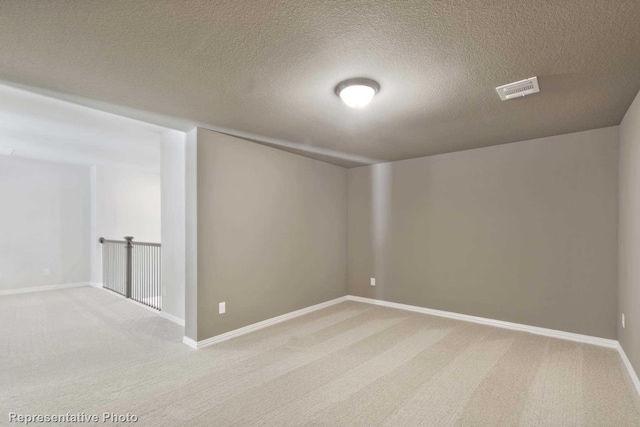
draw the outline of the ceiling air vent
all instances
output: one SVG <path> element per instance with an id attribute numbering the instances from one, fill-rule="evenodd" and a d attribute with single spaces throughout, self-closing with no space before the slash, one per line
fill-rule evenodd
<path id="1" fill-rule="evenodd" d="M 496 90 L 503 101 L 511 99 L 518 97 L 522 97 L 531 94 L 536 93 L 540 91 L 538 84 L 537 77 L 533 77 L 527 79 L 512 83 L 497 87 L 496 86 Z"/>

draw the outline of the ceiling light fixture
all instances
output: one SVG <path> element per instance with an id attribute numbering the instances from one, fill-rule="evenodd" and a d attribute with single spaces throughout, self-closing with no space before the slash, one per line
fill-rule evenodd
<path id="1" fill-rule="evenodd" d="M 352 78 L 344 81 L 338 84 L 335 89 L 335 93 L 341 98 L 346 105 L 353 108 L 360 108 L 364 107 L 370 103 L 374 96 L 380 89 L 380 85 L 373 80 L 364 78 Z"/>

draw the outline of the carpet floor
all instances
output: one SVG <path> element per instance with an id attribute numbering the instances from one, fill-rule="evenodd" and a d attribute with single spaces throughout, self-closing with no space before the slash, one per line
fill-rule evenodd
<path id="1" fill-rule="evenodd" d="M 202 426 L 249 425 L 294 426 L 302 425 L 389 426 L 640 426 L 640 400 L 616 351 L 604 348 L 354 302 L 344 302 L 195 352 L 182 343 L 183 328 L 141 307 L 101 290 L 87 287 L 0 297 L 0 411 L 0 425 L 9 425 L 9 412 L 24 414 L 136 414 L 140 426 Z"/>

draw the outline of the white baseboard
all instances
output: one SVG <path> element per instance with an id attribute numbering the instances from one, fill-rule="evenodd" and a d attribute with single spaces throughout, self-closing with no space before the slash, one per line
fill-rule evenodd
<path id="1" fill-rule="evenodd" d="M 549 337 L 567 340 L 616 349 L 620 348 L 618 341 L 614 340 L 562 331 L 504 321 L 433 309 L 356 296 L 349 295 L 269 319 L 215 336 L 202 341 L 196 341 L 184 336 L 184 343 L 194 348 L 200 348 L 218 343 L 298 316 L 347 300 L 404 310 L 469 322 L 506 329 L 525 332 Z"/>
<path id="2" fill-rule="evenodd" d="M 179 325 L 184 327 L 185 325 L 185 320 L 178 317 L 174 315 L 168 313 L 164 311 L 160 311 L 158 314 L 163 317 Z"/>
<path id="3" fill-rule="evenodd" d="M 115 294 L 121 297 L 126 299 L 132 303 L 148 310 L 154 313 L 183 327 L 185 326 L 185 321 L 173 315 L 168 313 L 161 310 L 159 311 L 151 307 L 129 298 L 129 299 L 117 294 Z"/>
<path id="4" fill-rule="evenodd" d="M 109 293 L 107 294 L 115 296 L 119 298 L 126 299 L 126 297 L 103 286 L 103 284 L 99 283 L 93 283 L 91 286 L 97 289 L 103 290 L 103 291 Z"/>
<path id="5" fill-rule="evenodd" d="M 24 288 L 18 289 L 4 290 L 0 290 L 0 296 L 26 293 L 35 292 L 54 290 L 79 287 L 88 286 L 92 285 L 88 282 L 81 282 L 79 283 L 69 283 L 65 284 L 49 285 L 45 286 Z"/>
<path id="6" fill-rule="evenodd" d="M 619 354 L 626 368 L 639 395 L 640 395 L 640 380 L 620 344 L 617 340 L 608 339 L 545 328 L 492 319 L 403 304 L 356 296 L 349 295 L 342 297 L 292 312 L 234 330 L 200 341 L 196 341 L 186 336 L 183 337 L 183 343 L 194 349 L 198 349 L 216 344 L 299 316 L 313 312 L 344 301 L 353 301 L 404 310 L 479 324 L 555 338 L 615 349 Z M 185 322 L 178 318 L 182 323 L 183 326 Z"/>
<path id="7" fill-rule="evenodd" d="M 120 298 L 125 299 L 134 304 L 138 306 L 146 309 L 181 326 L 185 327 L 185 321 L 174 315 L 167 313 L 163 311 L 159 311 L 144 304 L 138 302 L 132 299 L 128 299 L 121 295 L 106 288 L 100 283 L 92 283 L 91 286 L 96 288 L 101 289 L 110 294 Z"/>
<path id="8" fill-rule="evenodd" d="M 183 339 L 183 343 L 193 348 L 198 349 L 219 343 L 272 325 L 297 317 L 313 312 L 347 300 L 348 296 L 344 296 L 328 301 L 298 310 L 275 317 L 212 337 L 201 341 L 196 341 L 185 336 Z"/>
<path id="9" fill-rule="evenodd" d="M 617 350 L 629 374 L 637 392 L 640 396 L 640 380 L 619 342 L 615 340 L 567 332 L 498 320 L 444 311 L 373 299 L 348 295 L 348 300 L 393 308 L 443 317 L 490 326 L 519 331 L 555 338 L 583 343 L 610 348 Z"/>
<path id="10" fill-rule="evenodd" d="M 443 317 L 490 326 L 519 331 L 550 337 L 583 343 L 610 348 L 617 350 L 629 374 L 637 392 L 640 396 L 640 380 L 624 351 L 620 343 L 616 340 L 602 338 L 544 328 L 486 318 L 444 311 L 373 299 L 348 295 L 348 300 L 393 308 Z"/>
<path id="11" fill-rule="evenodd" d="M 637 392 L 640 396 L 640 380 L 634 369 L 623 348 L 619 342 L 617 348 L 619 353 L 626 368 L 629 374 Z"/>
<path id="12" fill-rule="evenodd" d="M 609 339 L 567 332 L 539 327 L 480 317 L 450 312 L 403 304 L 362 297 L 349 295 L 347 299 L 353 301 L 388 307 L 458 320 L 507 329 L 525 332 L 550 337 L 589 344 L 616 349 L 618 348 L 618 341 Z"/>
<path id="13" fill-rule="evenodd" d="M 192 348 L 197 350 L 199 347 L 198 348 L 198 343 L 194 340 L 191 339 L 186 336 L 184 336 L 183 339 L 183 343 L 187 345 Z"/>

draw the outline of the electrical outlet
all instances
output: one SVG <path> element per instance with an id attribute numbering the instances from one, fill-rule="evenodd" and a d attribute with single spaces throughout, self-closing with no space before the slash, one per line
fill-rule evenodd
<path id="1" fill-rule="evenodd" d="M 226 302 L 220 302 L 219 305 L 219 314 L 225 314 L 226 312 Z"/>
<path id="2" fill-rule="evenodd" d="M 625 328 L 626 328 L 625 321 L 625 315 L 623 312 L 621 316 L 622 327 Z"/>
<path id="3" fill-rule="evenodd" d="M 49 276 L 51 273 L 49 268 L 45 268 L 43 272 L 44 276 Z"/>
<path id="4" fill-rule="evenodd" d="M 375 278 L 371 278 L 370 281 L 370 285 L 372 286 L 376 286 L 376 280 Z"/>

